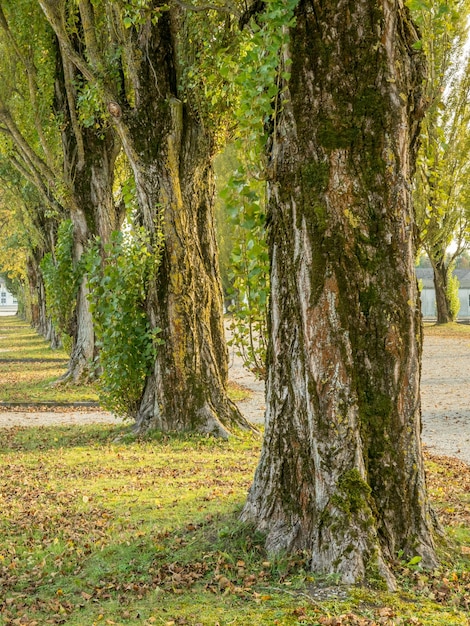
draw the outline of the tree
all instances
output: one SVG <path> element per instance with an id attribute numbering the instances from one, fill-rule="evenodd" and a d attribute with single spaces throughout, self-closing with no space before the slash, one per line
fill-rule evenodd
<path id="1" fill-rule="evenodd" d="M 103 258 L 105 245 L 110 241 L 111 233 L 120 227 L 124 216 L 124 205 L 115 202 L 113 194 L 115 163 L 120 150 L 120 144 L 113 128 L 95 116 L 87 118 L 81 114 L 80 100 L 83 95 L 78 87 L 83 81 L 83 76 L 71 62 L 64 50 L 57 41 L 57 53 L 54 108 L 55 114 L 62 122 L 61 132 L 63 160 L 63 179 L 67 194 L 67 205 L 73 225 L 72 263 L 76 268 L 94 236 L 102 242 Z M 76 303 L 67 333 L 73 338 L 69 367 L 63 378 L 76 380 L 93 377 L 95 372 L 91 364 L 96 356 L 97 350 L 88 294 L 87 277 L 82 275 L 76 294 Z M 79 36 L 71 37 L 70 44 L 78 49 L 81 44 Z"/>
<path id="2" fill-rule="evenodd" d="M 197 430 L 226 436 L 233 425 L 250 427 L 227 396 L 227 354 L 224 337 L 221 288 L 213 219 L 213 178 L 211 162 L 214 151 L 214 139 L 212 125 L 204 123 L 204 113 L 191 89 L 184 87 L 183 72 L 192 54 L 197 55 L 197 45 L 211 45 L 212 39 L 201 41 L 196 32 L 189 32 L 190 18 L 179 6 L 153 0 L 142 2 L 137 6 L 116 2 L 105 6 L 82 0 L 77 3 L 40 0 L 41 6 L 69 59 L 84 77 L 98 107 L 105 111 L 119 136 L 134 175 L 139 210 L 135 220 L 146 228 L 150 247 L 154 246 L 163 231 L 164 246 L 158 271 L 148 289 L 146 307 L 152 330 L 161 329 L 159 336 L 163 341 L 156 353 L 155 363 L 148 378 L 136 420 L 136 430 L 143 431 L 153 427 L 163 430 Z M 69 27 L 78 24 L 82 35 L 80 52 L 72 45 Z M 188 42 L 195 40 L 196 47 L 188 50 Z"/>
<path id="3" fill-rule="evenodd" d="M 36 3 L 24 3 L 20 11 L 5 1 L 0 8 L 4 72 L 7 77 L 0 95 L 0 129 L 7 145 L 5 152 L 6 157 L 28 183 L 36 187 L 42 201 L 41 206 L 56 224 L 69 215 L 74 225 L 72 252 L 69 264 L 77 266 L 88 241 L 97 234 L 105 244 L 113 230 L 119 226 L 122 217 L 113 197 L 114 163 L 120 148 L 113 129 L 100 124 L 100 119 L 83 119 L 80 114 L 80 91 L 78 87 L 83 79 L 64 53 Z M 72 314 L 62 318 L 66 321 L 58 331 L 72 338 L 71 352 L 68 370 L 63 378 L 77 380 L 91 376 L 94 370 L 90 368 L 95 352 L 95 339 L 87 295 L 86 280 L 84 276 L 75 292 L 77 301 L 70 307 Z M 45 230 L 43 239 L 49 244 L 39 256 L 50 253 L 53 259 L 54 238 L 50 240 L 49 230 Z M 39 279 L 39 257 L 34 268 L 30 267 L 30 276 Z M 16 70 L 18 66 L 22 68 L 25 79 L 17 81 Z M 70 39 L 71 47 L 80 45 L 80 37 L 76 36 Z M 44 302 L 38 302 L 39 311 L 44 307 Z M 31 47 L 32 34 L 35 45 Z"/>
<path id="4" fill-rule="evenodd" d="M 265 533 L 268 551 L 308 550 L 314 572 L 338 575 L 344 582 L 355 582 L 375 573 L 394 586 L 390 564 L 400 551 L 406 557 L 421 556 L 425 565 L 436 564 L 433 536 L 434 517 L 428 503 L 420 435 L 420 388 L 421 329 L 419 299 L 414 267 L 415 252 L 414 219 L 410 191 L 423 105 L 421 86 L 424 73 L 422 55 L 415 49 L 418 36 L 404 4 L 388 0 L 322 1 L 299 1 L 290 43 L 283 51 L 281 69 L 287 58 L 291 60 L 290 79 L 283 80 L 270 155 L 269 208 L 268 218 L 271 277 L 267 388 L 266 431 L 260 460 L 242 517 Z"/>
<path id="5" fill-rule="evenodd" d="M 452 273 L 455 259 L 465 247 L 470 223 L 469 188 L 468 184 L 470 156 L 470 103 L 469 57 L 465 58 L 464 48 L 467 38 L 467 25 L 470 8 L 469 0 L 453 0 L 445 3 L 440 0 L 414 0 L 410 3 L 423 34 L 422 45 L 428 59 L 428 68 L 425 91 L 430 106 L 422 127 L 422 142 L 418 157 L 417 175 L 414 187 L 414 196 L 421 247 L 426 251 L 433 267 L 436 298 L 437 324 L 452 322 L 457 313 L 453 304 Z M 453 243 L 453 253 L 448 251 Z"/>
<path id="6" fill-rule="evenodd" d="M 48 213 L 48 206 L 45 207 L 35 186 L 25 181 L 23 176 L 3 157 L 0 161 L 0 178 L 2 182 L 2 188 L 0 192 L 0 220 L 2 227 L 2 247 L 0 251 L 0 263 L 13 281 L 19 306 L 19 314 L 25 317 L 37 331 L 50 341 L 52 347 L 57 347 L 58 339 L 46 310 L 45 301 L 45 289 L 40 264 L 45 254 L 53 248 L 57 221 Z"/>
<path id="7" fill-rule="evenodd" d="M 57 136 L 52 129 L 51 119 L 48 114 L 52 98 L 52 80 L 47 80 L 53 67 L 49 53 L 50 33 L 37 12 L 27 10 L 24 4 L 13 8 L 7 1 L 0 3 L 0 39 L 2 80 L 0 84 L 0 173 L 4 194 L 8 193 L 9 220 L 16 225 L 16 238 L 18 247 L 24 249 L 25 277 L 27 284 L 23 293 L 26 314 L 35 328 L 55 340 L 45 311 L 44 290 L 39 264 L 44 254 L 52 249 L 61 207 L 54 199 L 53 191 L 56 182 L 57 148 Z"/>

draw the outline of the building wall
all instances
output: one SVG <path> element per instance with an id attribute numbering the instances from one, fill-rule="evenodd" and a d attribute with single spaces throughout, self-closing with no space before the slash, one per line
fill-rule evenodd
<path id="1" fill-rule="evenodd" d="M 470 318 L 470 289 L 465 289 L 461 288 L 459 289 L 460 309 L 458 318 Z"/>
<path id="2" fill-rule="evenodd" d="M 8 307 L 17 306 L 17 301 L 15 297 L 9 292 L 5 285 L 4 280 L 0 279 L 0 308 L 4 307 Z"/>
<path id="3" fill-rule="evenodd" d="M 435 290 L 432 288 L 423 288 L 421 292 L 421 305 L 422 313 L 424 318 L 436 318 L 436 309 Z M 457 319 L 465 319 L 470 318 L 470 289 L 466 288 L 459 288 L 460 310 Z"/>
<path id="4" fill-rule="evenodd" d="M 420 295 L 421 299 L 421 307 L 422 313 L 424 318 L 431 317 L 436 317 L 436 304 L 435 293 L 434 289 L 423 288 Z"/>

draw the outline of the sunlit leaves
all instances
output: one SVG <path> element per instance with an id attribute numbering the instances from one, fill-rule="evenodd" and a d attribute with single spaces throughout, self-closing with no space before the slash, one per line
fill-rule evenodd
<path id="1" fill-rule="evenodd" d="M 251 176 L 242 154 L 238 153 L 238 167 L 229 179 L 221 195 L 227 216 L 232 228 L 230 261 L 227 270 L 229 280 L 228 295 L 232 302 L 229 311 L 232 315 L 230 326 L 232 336 L 230 343 L 236 346 L 239 355 L 243 358 L 245 366 L 259 377 L 263 377 L 265 372 L 265 361 L 267 334 L 267 302 L 269 294 L 269 262 L 267 248 L 265 226 L 265 183 Z"/>
<path id="2" fill-rule="evenodd" d="M 226 88 L 225 96 L 230 98 L 235 123 L 233 132 L 234 142 L 231 149 L 236 153 L 235 168 L 227 180 L 221 195 L 228 218 L 233 227 L 229 275 L 230 281 L 229 296 L 234 303 L 230 306 L 232 339 L 246 366 L 260 376 L 264 376 L 267 335 L 267 302 L 269 294 L 269 266 L 265 228 L 266 211 L 265 200 L 266 191 L 265 170 L 267 161 L 266 141 L 282 109 L 281 96 L 285 82 L 289 79 L 289 57 L 284 53 L 289 40 L 289 29 L 294 23 L 293 13 L 297 1 L 270 0 L 233 40 L 231 46 L 219 52 L 216 66 Z"/>
<path id="3" fill-rule="evenodd" d="M 73 237 L 73 225 L 71 220 L 65 220 L 59 226 L 54 254 L 48 252 L 42 260 L 41 266 L 46 292 L 46 299 L 48 312 L 67 350 L 71 351 L 71 338 L 73 334 L 72 324 L 78 290 L 82 273 L 81 268 L 74 262 Z"/>
<path id="4" fill-rule="evenodd" d="M 428 68 L 425 92 L 429 107 L 422 124 L 421 145 L 417 160 L 417 169 L 414 188 L 414 201 L 421 248 L 425 249 L 436 272 L 438 267 L 444 268 L 449 282 L 448 293 L 443 295 L 449 309 L 455 310 L 457 301 L 451 275 L 451 259 L 447 258 L 449 246 L 454 243 L 454 258 L 464 247 L 470 220 L 469 170 L 470 140 L 470 83 L 468 72 L 470 65 L 464 47 L 467 36 L 467 24 L 470 7 L 468 0 L 454 0 L 447 2 L 436 0 L 412 0 L 408 3 L 422 31 L 422 47 L 427 57 Z"/>
<path id="5" fill-rule="evenodd" d="M 86 256 L 86 267 L 90 292 L 90 303 L 100 353 L 97 365 L 101 371 L 100 384 L 102 404 L 118 415 L 135 417 L 146 378 L 154 361 L 160 329 L 151 329 L 145 310 L 146 295 L 149 281 L 155 274 L 159 262 L 160 242 L 154 250 L 144 230 L 138 229 L 125 234 L 114 233 L 109 244 L 105 245 L 106 262 L 102 264 L 100 245 L 98 239 Z"/>

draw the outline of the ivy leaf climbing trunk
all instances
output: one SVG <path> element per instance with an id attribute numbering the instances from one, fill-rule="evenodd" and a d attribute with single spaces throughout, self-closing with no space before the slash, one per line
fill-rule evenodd
<path id="1" fill-rule="evenodd" d="M 273 551 L 303 549 L 310 553 L 312 570 L 324 574 L 337 574 L 348 584 L 378 574 L 393 588 L 394 580 L 389 564 L 400 550 L 406 556 L 420 555 L 427 566 L 436 563 L 433 539 L 434 517 L 428 503 L 421 443 L 420 389 L 421 327 L 419 298 L 414 269 L 414 220 L 410 192 L 422 106 L 420 89 L 423 73 L 422 56 L 412 48 L 418 37 L 402 2 L 395 0 L 301 0 L 296 10 L 296 21 L 284 59 L 291 57 L 290 77 L 282 94 L 282 112 L 275 121 L 271 153 L 269 193 L 269 230 L 272 286 L 268 358 L 266 430 L 261 457 L 242 517 L 267 533 L 267 548 Z"/>

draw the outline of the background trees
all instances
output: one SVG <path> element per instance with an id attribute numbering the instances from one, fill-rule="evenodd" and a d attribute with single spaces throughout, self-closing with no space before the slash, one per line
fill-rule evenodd
<path id="1" fill-rule="evenodd" d="M 27 305 L 33 324 L 44 333 L 50 325 L 46 318 L 43 283 L 39 265 L 44 254 L 53 249 L 58 221 L 63 214 L 60 198 L 63 189 L 60 184 L 60 170 L 59 137 L 55 120 L 51 116 L 53 97 L 54 53 L 51 36 L 37 6 L 21 3 L 1 2 L 0 7 L 0 58 L 2 79 L 0 83 L 0 174 L 2 182 L 3 209 L 18 236 L 17 242 L 26 251 L 25 260 L 28 268 L 22 278 L 31 283 L 18 298 Z M 10 256 L 16 246 L 12 245 L 8 248 Z"/>
<path id="2" fill-rule="evenodd" d="M 42 251 L 42 255 L 49 254 L 48 272 L 43 275 L 52 277 L 54 266 L 56 280 L 50 291 L 73 277 L 78 277 L 77 289 L 72 285 L 65 285 L 65 310 L 54 317 L 64 338 L 70 337 L 70 363 L 66 377 L 75 380 L 91 375 L 90 365 L 95 354 L 94 334 L 87 296 L 86 278 L 79 275 L 78 264 L 89 239 L 95 235 L 100 235 L 104 242 L 119 224 L 119 217 L 114 206 L 113 193 L 114 162 L 119 150 L 112 129 L 102 127 L 97 119 L 92 127 L 80 118 L 78 86 L 82 78 L 67 59 L 36 3 L 23 3 L 20 7 L 3 2 L 0 15 L 4 50 L 2 57 L 6 79 L 2 83 L 0 118 L 3 124 L 1 130 L 5 139 L 4 156 L 18 171 L 22 178 L 35 188 L 40 204 L 30 207 L 38 230 L 46 247 Z M 59 272 L 54 256 L 58 224 L 68 216 L 72 221 L 69 269 Z M 59 242 L 63 253 L 65 242 Z M 73 293 L 74 304 L 68 300 Z M 42 311 L 44 301 L 37 305 Z M 80 45 L 77 37 L 73 43 Z M 62 255 L 62 267 L 66 260 Z M 60 302 L 60 293 L 55 299 Z"/>
<path id="3" fill-rule="evenodd" d="M 452 273 L 455 259 L 467 245 L 470 219 L 469 191 L 470 119 L 469 91 L 470 87 L 468 51 L 466 51 L 467 27 L 470 6 L 467 0 L 455 0 L 451 2 L 412 0 L 410 5 L 422 32 L 422 39 L 418 47 L 422 47 L 426 54 L 428 66 L 425 91 L 429 109 L 423 123 L 414 192 L 414 198 L 421 247 L 426 251 L 433 267 L 438 323 L 445 323 L 453 320 L 458 312 L 452 306 Z"/>

